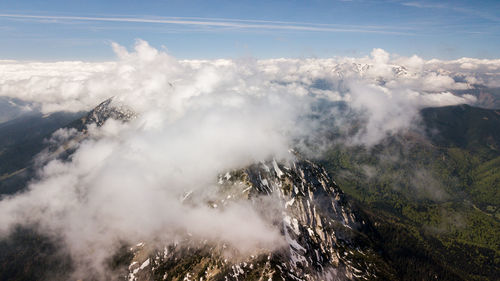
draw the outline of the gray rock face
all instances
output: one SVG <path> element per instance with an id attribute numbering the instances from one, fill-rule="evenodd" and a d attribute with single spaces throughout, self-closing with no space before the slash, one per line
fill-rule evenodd
<path id="1" fill-rule="evenodd" d="M 270 252 L 262 252 L 236 261 L 228 260 L 222 255 L 225 245 L 191 244 L 187 245 L 167 245 L 162 249 L 149 249 L 146 241 L 130 249 L 134 256 L 129 267 L 128 280 L 367 280 L 382 279 L 380 273 L 383 269 L 371 261 L 380 261 L 380 257 L 366 244 L 360 242 L 359 230 L 364 226 L 365 222 L 358 218 L 349 205 L 340 189 L 322 167 L 298 156 L 290 163 L 279 163 L 274 160 L 253 165 L 243 170 L 233 171 L 220 176 L 219 182 L 223 199 L 209 203 L 213 208 L 222 208 L 229 200 L 244 199 L 256 201 L 263 196 L 273 196 L 277 199 L 281 213 L 276 220 L 275 227 L 279 228 L 286 243 L 286 247 Z"/>
<path id="2" fill-rule="evenodd" d="M 102 126 L 106 120 L 111 119 L 119 120 L 124 121 L 128 121 L 133 119 L 137 117 L 137 114 L 130 108 L 113 100 L 113 98 L 110 98 L 100 104 L 91 111 L 89 113 L 87 116 L 81 119 L 82 125 L 86 125 L 95 124 L 98 126 Z"/>

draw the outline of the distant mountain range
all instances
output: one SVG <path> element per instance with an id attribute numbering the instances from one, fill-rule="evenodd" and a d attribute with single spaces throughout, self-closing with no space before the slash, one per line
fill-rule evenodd
<path id="1" fill-rule="evenodd" d="M 495 88 L 487 87 L 480 85 L 474 85 L 471 89 L 463 90 L 456 90 L 452 92 L 459 94 L 469 94 L 476 97 L 477 101 L 472 105 L 479 107 L 489 109 L 500 109 L 500 88 Z"/>

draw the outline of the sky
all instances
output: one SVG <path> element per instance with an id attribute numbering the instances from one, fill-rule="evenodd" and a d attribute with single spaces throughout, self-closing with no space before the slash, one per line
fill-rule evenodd
<path id="1" fill-rule="evenodd" d="M 128 47 L 134 45 L 136 39 L 147 40 L 153 47 L 166 49 L 170 54 L 182 59 L 204 59 L 252 57 L 256 58 L 358 56 L 367 55 L 374 48 L 382 48 L 389 52 L 407 56 L 416 54 L 424 58 L 454 59 L 462 57 L 489 58 L 500 58 L 500 15 L 500 1 L 452 1 L 372 0 L 330 1 L 322 0 L 300 1 L 243 1 L 165 0 L 161 1 L 109 0 L 50 0 L 46 1 L 30 0 L 2 0 L 0 4 L 0 59 L 31 60 L 93 60 L 114 59 L 114 54 L 110 46 L 113 41 Z"/>

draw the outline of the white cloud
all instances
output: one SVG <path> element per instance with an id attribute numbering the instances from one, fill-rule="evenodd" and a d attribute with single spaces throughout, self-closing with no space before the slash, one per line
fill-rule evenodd
<path id="1" fill-rule="evenodd" d="M 89 109 L 111 96 L 133 108 L 140 113 L 156 110 L 166 111 L 169 119 L 181 115 L 188 109 L 210 103 L 239 106 L 247 101 L 249 97 L 271 100 L 277 105 L 279 100 L 295 100 L 293 105 L 306 109 L 308 103 L 297 99 L 305 99 L 312 94 L 331 100 L 343 100 L 372 116 L 387 115 L 378 120 L 392 119 L 394 113 L 404 108 L 411 109 L 404 116 L 398 126 L 385 126 L 387 122 L 375 125 L 383 131 L 393 131 L 407 126 L 421 106 L 430 106 L 429 99 L 438 102 L 441 93 L 449 105 L 472 100 L 448 94 L 453 90 L 462 90 L 470 88 L 472 83 L 479 83 L 488 86 L 500 86 L 500 60 L 485 60 L 466 58 L 453 61 L 425 60 L 417 56 L 407 57 L 394 56 L 381 49 L 374 49 L 370 57 L 354 58 L 307 59 L 237 60 L 192 60 L 180 61 L 149 46 L 146 42 L 138 40 L 134 52 L 127 51 L 123 46 L 112 44 L 119 60 L 111 62 L 94 63 L 86 62 L 66 62 L 48 63 L 5 61 L 0 62 L 0 96 L 16 98 L 39 105 L 44 113 L 62 110 L 76 111 Z M 363 86 L 363 93 L 351 91 L 350 85 Z M 368 140 L 360 139 L 366 143 L 377 142 L 384 134 L 377 134 L 378 138 Z M 370 89 L 382 89 L 384 97 L 377 91 L 371 94 Z M 385 100 L 384 107 L 378 104 Z M 307 114 L 299 111 L 296 115 Z M 283 108 L 278 106 L 272 110 Z"/>

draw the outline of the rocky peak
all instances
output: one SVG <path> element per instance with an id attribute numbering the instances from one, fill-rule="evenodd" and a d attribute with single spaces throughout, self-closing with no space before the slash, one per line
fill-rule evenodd
<path id="1" fill-rule="evenodd" d="M 297 155 L 294 161 L 283 163 L 273 160 L 252 165 L 244 169 L 228 172 L 219 176 L 219 184 L 223 195 L 219 201 L 209 203 L 214 208 L 222 208 L 231 200 L 247 199 L 252 201 L 260 196 L 277 196 L 282 211 L 275 226 L 280 229 L 287 246 L 279 250 L 257 254 L 238 261 L 230 261 L 224 258 L 221 245 L 209 245 L 205 244 L 197 246 L 167 245 L 162 249 L 150 250 L 142 243 L 130 249 L 134 257 L 129 265 L 128 280 L 306 280 L 373 280 L 381 277 L 383 270 L 373 260 L 381 261 L 377 253 L 366 243 L 360 243 L 362 235 L 358 232 L 366 223 L 357 216 L 339 188 L 322 167 Z"/>
<path id="2" fill-rule="evenodd" d="M 92 110 L 86 116 L 81 119 L 83 125 L 95 124 L 98 126 L 102 126 L 106 120 L 110 118 L 123 121 L 128 121 L 137 117 L 137 113 L 136 113 L 129 107 L 116 101 L 111 97 L 103 102 L 97 106 Z"/>

